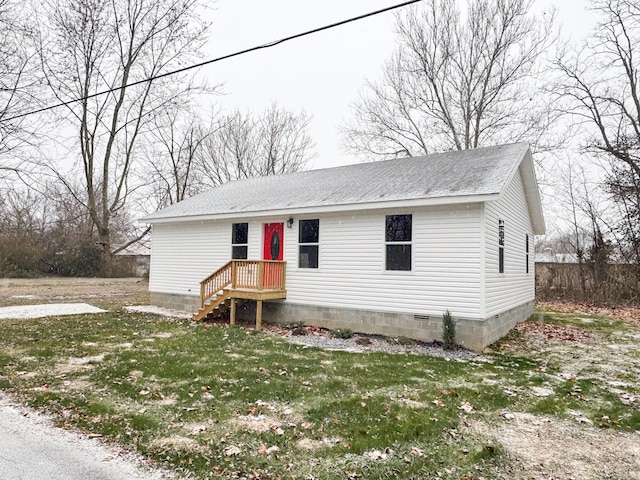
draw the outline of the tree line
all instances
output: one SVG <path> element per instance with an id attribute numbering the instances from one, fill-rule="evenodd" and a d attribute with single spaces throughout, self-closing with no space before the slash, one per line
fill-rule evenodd
<path id="1" fill-rule="evenodd" d="M 113 253 L 149 233 L 131 222 L 132 213 L 149 212 L 233 179 L 290 172 L 307 168 L 314 148 L 309 129 L 311 118 L 303 111 L 289 111 L 274 104 L 262 112 L 218 111 L 212 99 L 209 113 L 199 105 L 218 91 L 220 85 L 200 84 L 187 74 L 142 81 L 197 61 L 211 29 L 201 14 L 207 3 L 199 0 L 56 0 L 34 3 L 0 0 L 0 33 L 6 39 L 0 47 L 0 178 L 2 182 L 0 266 L 7 273 L 6 247 L 21 230 L 54 239 L 62 223 L 75 232 L 88 260 L 98 258 L 92 272 L 111 275 Z M 466 5 L 440 0 L 427 0 L 418 6 L 401 11 L 396 16 L 397 44 L 395 52 L 385 63 L 379 78 L 367 81 L 352 106 L 352 117 L 341 127 L 344 148 L 367 161 L 524 141 L 532 145 L 548 213 L 553 211 L 552 234 L 537 243 L 548 250 L 562 238 L 570 240 L 580 263 L 587 265 L 640 261 L 640 93 L 637 70 L 640 40 L 640 6 L 630 0 L 593 0 L 589 6 L 598 19 L 594 30 L 582 45 L 568 40 L 561 31 L 554 11 L 535 12 L 532 0 L 469 0 Z M 56 100 L 64 107 L 23 118 L 18 115 Z M 18 219 L 25 208 L 36 225 L 26 228 Z M 45 241 L 58 257 L 71 250 Z M 65 168 L 62 157 L 74 164 Z"/>

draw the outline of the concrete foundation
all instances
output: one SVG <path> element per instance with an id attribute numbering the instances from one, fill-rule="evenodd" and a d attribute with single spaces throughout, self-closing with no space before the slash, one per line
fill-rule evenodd
<path id="1" fill-rule="evenodd" d="M 431 315 L 407 314 L 293 304 L 280 301 L 265 301 L 263 305 L 263 321 L 272 323 L 289 324 L 293 323 L 318 326 L 331 329 L 346 328 L 358 333 L 378 334 L 391 337 L 405 337 L 426 341 L 442 341 L 442 315 Z M 455 312 L 451 312 L 456 323 L 456 342 L 469 350 L 481 351 L 508 333 L 518 322 L 526 320 L 533 312 L 533 301 L 531 301 L 485 319 L 472 319 L 455 317 Z M 199 296 L 194 296 L 150 292 L 151 304 L 167 308 L 196 312 L 199 307 Z M 237 316 L 238 320 L 255 321 L 255 302 L 250 301 L 238 307 Z"/>
<path id="2" fill-rule="evenodd" d="M 200 307 L 200 297 L 192 295 L 185 295 L 171 294 L 159 292 L 154 292 L 150 291 L 150 304 L 164 308 L 189 312 L 193 313 L 197 312 Z"/>

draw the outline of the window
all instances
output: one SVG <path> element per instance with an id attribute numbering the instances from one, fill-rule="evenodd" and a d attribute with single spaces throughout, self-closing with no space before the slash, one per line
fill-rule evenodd
<path id="1" fill-rule="evenodd" d="M 498 253 L 499 273 L 504 273 L 504 247 L 505 243 L 504 226 L 504 221 L 499 219 L 498 242 L 499 249 Z"/>
<path id="2" fill-rule="evenodd" d="M 529 260 L 530 262 L 529 255 L 529 234 L 526 234 L 525 239 L 525 248 L 526 256 L 525 254 L 526 268 L 526 274 L 529 274 Z"/>
<path id="3" fill-rule="evenodd" d="M 248 223 L 233 223 L 232 226 L 232 259 L 247 259 L 248 247 Z"/>
<path id="4" fill-rule="evenodd" d="M 412 263 L 411 254 L 412 228 L 412 215 L 386 215 L 385 243 L 386 249 L 386 270 L 399 271 L 410 271 Z"/>
<path id="5" fill-rule="evenodd" d="M 313 219 L 311 220 L 299 220 L 299 268 L 318 268 L 319 246 L 319 219 Z"/>

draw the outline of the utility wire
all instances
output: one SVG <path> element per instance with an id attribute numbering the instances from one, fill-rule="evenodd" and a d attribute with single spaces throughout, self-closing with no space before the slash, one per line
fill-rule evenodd
<path id="1" fill-rule="evenodd" d="M 122 86 L 116 87 L 85 96 L 77 98 L 24 113 L 7 118 L 0 119 L 0 123 L 2 123 L 32 115 L 93 98 L 152 81 L 181 73 L 193 69 L 256 51 L 276 46 L 292 40 L 307 36 L 367 18 L 416 3 L 422 0 L 410 0 L 392 6 L 353 17 L 337 22 L 279 39 L 274 41 L 249 48 L 192 65 L 137 81 Z"/>

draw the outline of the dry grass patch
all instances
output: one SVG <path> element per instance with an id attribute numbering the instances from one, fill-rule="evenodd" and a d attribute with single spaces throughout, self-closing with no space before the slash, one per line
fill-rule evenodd
<path id="1" fill-rule="evenodd" d="M 512 413 L 509 419 L 491 425 L 481 421 L 475 421 L 470 428 L 471 432 L 494 437 L 521 468 L 512 468 L 513 480 L 550 479 L 579 479 L 584 480 L 619 479 L 640 480 L 640 436 L 639 432 L 626 433 L 594 428 L 586 428 L 577 419 L 573 422 L 545 416 L 540 416 L 524 413 Z"/>
<path id="2" fill-rule="evenodd" d="M 209 449 L 205 446 L 201 445 L 198 441 L 192 438 L 175 435 L 174 436 L 164 437 L 160 437 L 152 439 L 149 445 L 149 450 L 161 453 L 170 451 L 173 453 L 177 452 L 179 454 L 206 454 L 210 453 Z"/>

